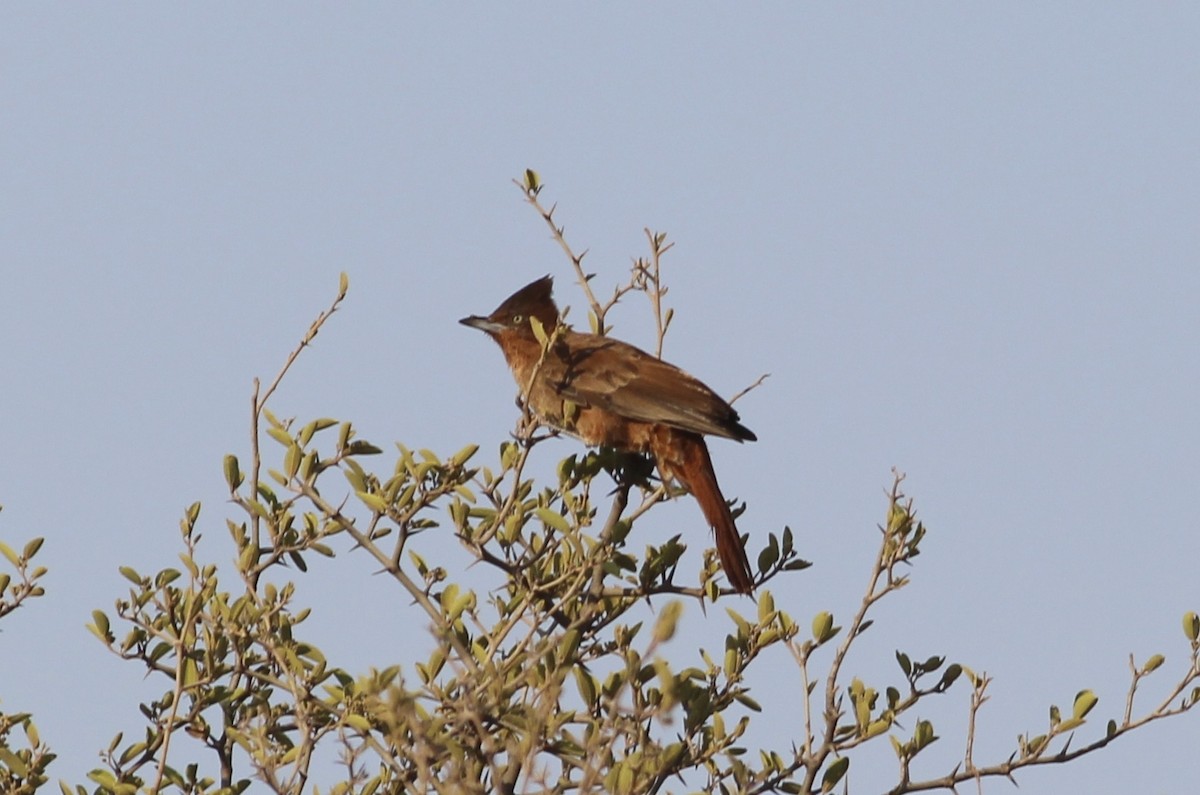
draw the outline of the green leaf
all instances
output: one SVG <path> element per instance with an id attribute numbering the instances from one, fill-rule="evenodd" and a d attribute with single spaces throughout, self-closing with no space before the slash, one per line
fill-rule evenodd
<path id="1" fill-rule="evenodd" d="M 267 430 L 268 435 L 283 446 L 288 446 L 293 443 L 293 439 L 286 431 L 281 428 L 276 427 L 272 427 Z"/>
<path id="2" fill-rule="evenodd" d="M 116 779 L 109 771 L 98 768 L 91 771 L 87 774 L 88 778 L 109 790 L 115 789 Z"/>
<path id="3" fill-rule="evenodd" d="M 870 739 L 887 731 L 891 726 L 891 721 L 887 719 L 878 719 L 869 724 L 863 734 L 863 739 Z"/>
<path id="4" fill-rule="evenodd" d="M 850 762 L 849 757 L 840 757 L 829 765 L 822 777 L 821 792 L 830 792 L 840 781 L 844 776 L 848 769 Z"/>
<path id="5" fill-rule="evenodd" d="M 654 641 L 660 643 L 669 641 L 676 632 L 678 621 L 683 611 L 683 603 L 678 600 L 673 600 L 661 611 L 655 624 L 653 633 Z"/>
<path id="6" fill-rule="evenodd" d="M 371 723 L 366 717 L 356 714 L 348 714 L 345 719 L 346 724 L 364 734 L 371 732 Z"/>
<path id="7" fill-rule="evenodd" d="M 758 619 L 760 623 L 765 623 L 770 619 L 775 611 L 775 605 L 772 594 L 766 590 L 760 591 L 758 606 Z"/>
<path id="8" fill-rule="evenodd" d="M 518 445 L 514 442 L 505 442 L 501 444 L 500 453 L 501 466 L 506 470 L 513 468 L 517 462 L 520 453 Z"/>
<path id="9" fill-rule="evenodd" d="M 523 187 L 529 192 L 538 193 L 542 187 L 539 174 L 532 169 L 526 169 L 524 173 Z"/>
<path id="10" fill-rule="evenodd" d="M 156 588 L 162 589 L 169 585 L 181 576 L 181 571 L 174 569 L 164 569 L 158 573 L 155 578 L 155 582 Z"/>
<path id="11" fill-rule="evenodd" d="M 833 622 L 833 616 L 828 611 L 821 611 L 815 615 L 812 621 L 812 628 L 813 638 L 819 643 L 823 643 L 832 636 Z"/>
<path id="12" fill-rule="evenodd" d="M 258 546 L 253 544 L 247 544 L 240 554 L 238 560 L 238 567 L 240 571 L 247 572 L 251 571 L 258 561 L 260 550 Z"/>
<path id="13" fill-rule="evenodd" d="M 731 608 L 727 608 L 727 613 L 734 622 L 737 628 L 737 633 L 739 638 L 747 638 L 751 633 L 752 628 L 749 622 L 739 614 Z"/>
<path id="14" fill-rule="evenodd" d="M 224 475 L 231 492 L 235 492 L 243 482 L 243 478 L 237 457 L 231 454 L 224 457 Z"/>
<path id="15" fill-rule="evenodd" d="M 1200 617 L 1195 612 L 1189 611 L 1184 615 L 1183 624 L 1185 634 L 1188 640 L 1195 643 L 1200 636 Z"/>
<path id="16" fill-rule="evenodd" d="M 452 456 L 448 463 L 453 466 L 461 466 L 474 456 L 479 449 L 479 445 L 475 444 L 470 444 L 459 451 Z"/>
<path id="17" fill-rule="evenodd" d="M 289 483 L 294 478 L 299 469 L 300 462 L 303 457 L 303 451 L 299 445 L 294 443 L 289 446 L 284 458 L 284 469 Z"/>
<path id="18" fill-rule="evenodd" d="M 383 498 L 378 495 L 369 493 L 365 491 L 356 491 L 356 496 L 369 508 L 373 511 L 379 513 L 384 513 L 387 509 L 387 504 Z"/>
<path id="19" fill-rule="evenodd" d="M 1142 668 L 1142 673 L 1147 674 L 1157 670 L 1165 661 L 1165 657 L 1160 654 L 1155 654 L 1146 662 Z"/>
<path id="20" fill-rule="evenodd" d="M 92 614 L 94 625 L 99 634 L 103 637 L 108 637 L 110 634 L 110 622 L 106 614 L 100 610 L 94 610 Z"/>
<path id="21" fill-rule="evenodd" d="M 779 549 L 777 540 L 773 533 L 770 535 L 770 541 L 767 546 L 760 551 L 757 560 L 758 567 L 760 571 L 768 571 L 779 559 Z"/>
<path id="22" fill-rule="evenodd" d="M 938 739 L 934 732 L 934 728 L 931 722 L 927 720 L 919 720 L 914 733 L 914 739 L 917 750 L 920 750 Z"/>
<path id="23" fill-rule="evenodd" d="M 535 512 L 536 516 L 546 525 L 560 532 L 566 533 L 570 531 L 570 525 L 566 519 L 561 514 L 546 507 L 538 507 Z"/>
<path id="24" fill-rule="evenodd" d="M 0 762 L 13 774 L 19 778 L 24 778 L 28 775 L 29 769 L 27 764 L 22 760 L 20 756 L 4 746 L 0 746 Z"/>
<path id="25" fill-rule="evenodd" d="M 528 320 L 536 339 L 542 348 L 546 348 L 549 342 L 549 338 L 543 325 L 536 316 L 530 315 Z"/>
<path id="26" fill-rule="evenodd" d="M 1 541 L 0 542 L 0 555 L 2 555 L 15 567 L 19 567 L 21 564 L 20 558 L 16 554 L 8 545 Z"/>
<path id="27" fill-rule="evenodd" d="M 585 705 L 590 709 L 596 704 L 597 698 L 597 686 L 595 678 L 581 665 L 576 665 L 573 670 L 577 687 Z"/>
<path id="28" fill-rule="evenodd" d="M 938 685 L 939 691 L 944 691 L 950 687 L 957 679 L 961 675 L 963 670 L 961 665 L 954 663 L 947 667 Z"/>
<path id="29" fill-rule="evenodd" d="M 33 539 L 26 544 L 23 550 L 22 556 L 27 560 L 28 560 L 34 557 L 40 549 L 45 539 L 40 537 Z"/>
<path id="30" fill-rule="evenodd" d="M 1090 690 L 1082 690 L 1077 695 L 1074 702 L 1073 711 L 1073 717 L 1078 720 L 1083 719 L 1094 707 L 1098 701 L 1098 697 Z"/>

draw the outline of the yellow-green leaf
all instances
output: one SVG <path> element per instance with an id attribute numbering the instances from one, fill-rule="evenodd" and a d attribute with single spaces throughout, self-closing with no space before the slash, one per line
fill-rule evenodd
<path id="1" fill-rule="evenodd" d="M 840 781 L 844 776 L 848 769 L 850 761 L 848 757 L 840 757 L 830 764 L 823 775 L 821 787 L 821 792 L 830 792 Z"/>
<path id="2" fill-rule="evenodd" d="M 658 617 L 654 629 L 654 641 L 660 643 L 669 641 L 675 634 L 678 622 L 683 610 L 683 603 L 678 600 L 673 600 L 667 604 Z"/>
<path id="3" fill-rule="evenodd" d="M 565 533 L 570 531 L 570 525 L 564 516 L 557 512 L 545 507 L 538 507 L 535 513 L 537 517 L 546 525 L 554 529 Z"/>
<path id="4" fill-rule="evenodd" d="M 387 504 L 383 498 L 375 494 L 360 490 L 355 493 L 365 505 L 373 511 L 380 513 L 384 513 L 387 508 Z"/>
<path id="5" fill-rule="evenodd" d="M 814 639 L 819 643 L 824 642 L 830 634 L 833 624 L 833 617 L 828 611 L 821 611 L 813 617 L 812 626 L 812 631 Z"/>
<path id="6" fill-rule="evenodd" d="M 226 480 L 231 492 L 235 491 L 239 488 L 243 481 L 243 477 L 240 471 L 239 463 L 236 456 L 231 454 L 224 457 L 224 472 Z"/>
<path id="7" fill-rule="evenodd" d="M 1200 617 L 1194 612 L 1188 610 L 1183 619 L 1183 625 L 1186 637 L 1189 641 L 1196 642 L 1200 635 Z"/>
<path id="8" fill-rule="evenodd" d="M 1073 717 L 1080 720 L 1088 714 L 1098 701 L 1098 697 L 1090 690 L 1083 690 L 1078 693 L 1075 699 L 1073 709 Z"/>

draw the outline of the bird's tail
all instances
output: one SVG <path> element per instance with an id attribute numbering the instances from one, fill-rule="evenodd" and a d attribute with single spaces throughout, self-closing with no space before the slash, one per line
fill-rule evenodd
<path id="1" fill-rule="evenodd" d="M 715 535 L 716 546 L 722 567 L 731 585 L 738 593 L 750 593 L 753 589 L 753 577 L 747 556 L 728 504 L 720 490 L 706 444 L 700 435 L 675 431 L 666 445 L 670 450 L 653 450 L 664 476 L 673 477 L 694 496 Z"/>

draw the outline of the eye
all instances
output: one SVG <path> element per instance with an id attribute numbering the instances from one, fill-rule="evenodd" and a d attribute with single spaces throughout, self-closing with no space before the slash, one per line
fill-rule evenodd
<path id="1" fill-rule="evenodd" d="M 523 323 L 525 319 L 524 315 L 519 314 L 512 316 L 512 325 L 519 325 Z"/>

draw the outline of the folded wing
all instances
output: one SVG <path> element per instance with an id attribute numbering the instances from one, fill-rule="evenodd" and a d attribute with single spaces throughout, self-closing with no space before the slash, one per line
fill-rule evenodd
<path id="1" fill-rule="evenodd" d="M 558 349 L 543 364 L 561 396 L 581 405 L 594 405 L 630 419 L 662 424 L 701 434 L 715 435 L 740 441 L 757 439 L 754 433 L 740 423 L 738 413 L 712 390 L 693 376 L 634 347 L 616 340 L 569 332 L 560 338 Z"/>

